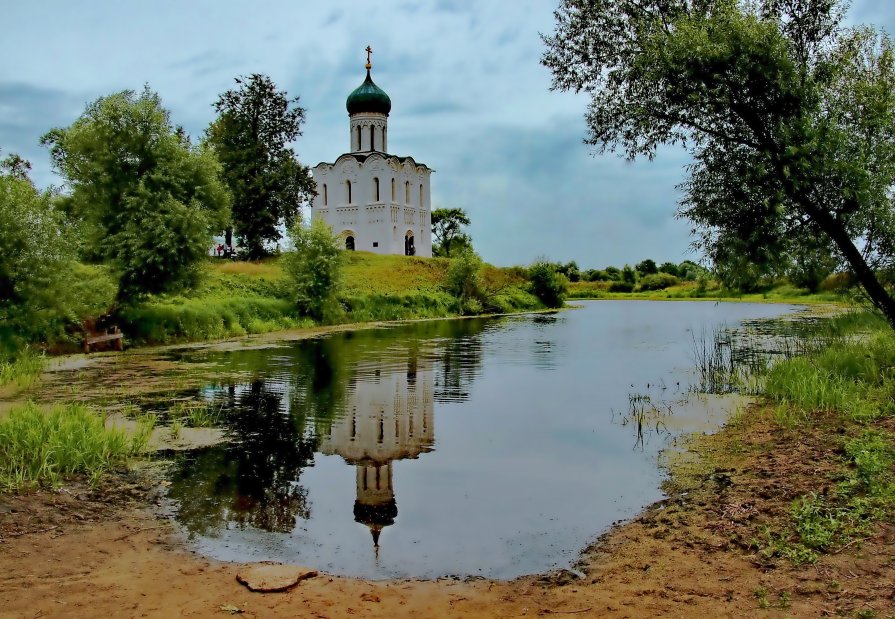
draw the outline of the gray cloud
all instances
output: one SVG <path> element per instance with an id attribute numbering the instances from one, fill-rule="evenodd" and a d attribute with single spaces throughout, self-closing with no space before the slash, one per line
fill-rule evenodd
<path id="1" fill-rule="evenodd" d="M 362 82 L 365 45 L 373 45 L 374 79 L 393 99 L 388 138 L 392 152 L 422 160 L 436 169 L 432 193 L 437 205 L 464 207 L 471 213 L 476 246 L 487 259 L 500 264 L 528 262 L 540 253 L 592 267 L 647 258 L 678 261 L 688 256 L 688 223 L 673 218 L 686 157 L 681 149 L 661 149 L 655 162 L 627 163 L 611 155 L 594 157 L 582 142 L 587 97 L 549 91 L 550 72 L 538 64 L 543 48 L 538 33 L 553 31 L 553 3 L 536 0 L 493 2 L 451 0 L 358 2 L 342 0 L 310 4 L 271 0 L 257 19 L 246 19 L 245 5 L 235 0 L 183 3 L 169 6 L 96 0 L 82 7 L 65 0 L 44 0 L 40 3 L 11 3 L 4 13 L 4 37 L 0 38 L 0 55 L 17 60 L 4 66 L 4 82 L 0 83 L 0 148 L 31 159 L 38 184 L 58 183 L 38 138 L 53 126 L 70 124 L 90 101 L 109 93 L 148 84 L 160 94 L 174 121 L 198 137 L 213 118 L 212 104 L 240 73 L 264 72 L 305 106 L 308 119 L 295 149 L 304 163 L 332 161 L 349 146 L 345 96 Z M 849 17 L 853 23 L 872 22 L 893 30 L 895 4 L 857 0 Z M 51 12 L 57 20 L 41 18 Z"/>
<path id="2" fill-rule="evenodd" d="M 46 149 L 39 144 L 40 137 L 54 127 L 68 125 L 84 110 L 85 100 L 75 94 L 56 89 L 39 87 L 25 83 L 11 82 L 0 82 L 0 148 L 5 154 L 16 153 L 32 162 L 34 178 L 40 185 L 59 184 L 60 180 L 52 173 Z"/>
<path id="3" fill-rule="evenodd" d="M 470 106 L 456 101 L 439 101 L 435 100 L 418 103 L 408 108 L 404 112 L 408 118 L 414 116 L 424 116 L 454 114 L 458 114 L 465 113 L 470 111 Z"/>

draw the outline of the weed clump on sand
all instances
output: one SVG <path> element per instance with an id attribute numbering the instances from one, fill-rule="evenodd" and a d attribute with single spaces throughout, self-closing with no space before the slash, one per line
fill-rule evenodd
<path id="1" fill-rule="evenodd" d="M 58 405 L 44 411 L 32 402 L 12 409 L 6 418 L 0 421 L 0 490 L 13 491 L 40 486 L 54 486 L 70 476 L 85 475 L 93 486 L 98 482 L 103 474 L 113 467 L 126 463 L 129 458 L 143 451 L 147 445 L 152 429 L 151 421 L 141 422 L 136 433 L 130 433 L 121 428 L 107 427 L 105 416 L 79 404 Z"/>

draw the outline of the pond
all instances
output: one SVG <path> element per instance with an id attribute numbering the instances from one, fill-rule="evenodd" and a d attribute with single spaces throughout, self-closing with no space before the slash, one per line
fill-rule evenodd
<path id="1" fill-rule="evenodd" d="M 571 565 L 581 550 L 615 521 L 630 517 L 661 496 L 657 453 L 679 432 L 715 428 L 726 418 L 721 404 L 690 395 L 696 380 L 693 343 L 715 328 L 794 313 L 796 306 L 733 303 L 613 301 L 579 303 L 579 308 L 558 313 L 499 318 L 420 322 L 235 350 L 183 349 L 173 354 L 179 365 L 202 367 L 210 379 L 191 396 L 209 402 L 221 415 L 229 442 L 171 455 L 168 495 L 171 513 L 200 553 L 223 560 L 299 562 L 334 574 L 371 578 L 461 576 L 509 578 Z"/>

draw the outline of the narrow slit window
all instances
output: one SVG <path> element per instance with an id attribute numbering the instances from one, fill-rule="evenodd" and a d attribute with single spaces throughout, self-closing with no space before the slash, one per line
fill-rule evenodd
<path id="1" fill-rule="evenodd" d="M 396 201 L 396 183 L 394 178 L 392 178 L 391 181 L 391 198 L 392 202 Z"/>
<path id="2" fill-rule="evenodd" d="M 361 144 L 362 140 L 361 135 L 361 127 L 357 125 L 357 131 L 356 129 L 357 137 L 357 149 L 358 151 L 362 149 L 362 145 Z"/>
<path id="3" fill-rule="evenodd" d="M 380 182 L 378 178 L 374 177 L 373 181 L 374 185 L 374 201 L 379 203 L 380 199 Z"/>
<path id="4" fill-rule="evenodd" d="M 405 204 L 410 205 L 410 185 L 409 181 L 405 181 Z"/>
<path id="5" fill-rule="evenodd" d="M 371 124 L 370 129 L 370 150 L 375 150 L 375 128 Z"/>
<path id="6" fill-rule="evenodd" d="M 347 179 L 346 183 L 347 195 L 347 203 L 350 204 L 352 203 L 352 192 L 351 181 Z"/>
<path id="7" fill-rule="evenodd" d="M 328 194 L 327 185 L 323 183 L 323 200 L 324 206 L 328 206 Z"/>
<path id="8" fill-rule="evenodd" d="M 419 205 L 421 209 L 423 205 L 423 186 L 421 183 L 419 186 Z"/>

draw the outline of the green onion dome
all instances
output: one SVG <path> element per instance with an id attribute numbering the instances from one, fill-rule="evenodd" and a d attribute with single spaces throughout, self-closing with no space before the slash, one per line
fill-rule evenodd
<path id="1" fill-rule="evenodd" d="M 346 106 L 349 115 L 360 113 L 379 113 L 388 115 L 391 109 L 391 102 L 388 95 L 372 81 L 369 68 L 367 68 L 366 80 L 347 97 Z"/>

